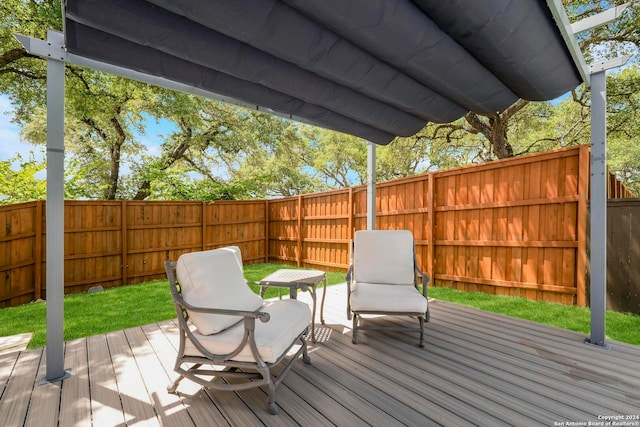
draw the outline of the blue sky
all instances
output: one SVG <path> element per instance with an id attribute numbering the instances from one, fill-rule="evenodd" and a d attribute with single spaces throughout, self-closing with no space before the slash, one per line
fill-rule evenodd
<path id="1" fill-rule="evenodd" d="M 12 105 L 8 97 L 4 96 L 0 96 L 0 160 L 7 160 L 20 154 L 25 158 L 29 158 L 29 152 L 32 151 L 40 158 L 44 156 L 44 148 L 35 146 L 25 142 L 21 142 L 19 134 L 19 127 L 10 122 L 11 118 Z"/>

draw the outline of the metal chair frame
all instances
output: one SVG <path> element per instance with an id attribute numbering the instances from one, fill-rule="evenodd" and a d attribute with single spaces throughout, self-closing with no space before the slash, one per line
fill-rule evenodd
<path id="1" fill-rule="evenodd" d="M 424 330 L 425 322 L 429 322 L 430 318 L 429 308 L 428 307 L 426 313 L 418 312 L 372 311 L 352 311 L 350 304 L 350 298 L 353 284 L 354 268 L 353 258 L 354 248 L 354 240 L 350 241 L 350 265 L 346 275 L 347 291 L 347 317 L 349 320 L 353 319 L 352 340 L 353 345 L 358 343 L 358 331 L 365 330 L 382 330 L 392 332 L 420 332 L 419 346 L 424 348 Z M 406 327 L 362 326 L 360 323 L 362 314 L 367 315 L 381 315 L 417 317 L 420 326 L 414 328 Z M 427 286 L 430 279 L 427 274 L 420 269 L 417 265 L 414 247 L 413 252 L 414 274 L 414 286 L 419 292 L 421 284 L 423 298 L 428 299 L 427 290 Z M 421 278 L 420 284 L 417 279 Z"/>
<path id="2" fill-rule="evenodd" d="M 181 380 L 186 378 L 201 385 L 215 390 L 228 391 L 244 390 L 265 385 L 269 390 L 267 402 L 270 414 L 277 414 L 279 409 L 275 402 L 276 389 L 298 358 L 302 355 L 303 362 L 308 365 L 310 361 L 308 354 L 306 336 L 308 332 L 308 327 L 294 340 L 285 352 L 273 363 L 265 362 L 259 353 L 255 339 L 255 323 L 257 318 L 263 323 L 270 321 L 270 315 L 259 310 L 251 311 L 220 309 L 193 306 L 185 301 L 182 296 L 180 287 L 175 272 L 177 262 L 165 261 L 165 268 L 177 316 L 180 333 L 180 343 L 174 369 L 180 376 L 166 389 L 170 393 L 177 393 L 177 388 Z M 242 340 L 232 352 L 225 354 L 215 354 L 208 351 L 194 335 L 188 325 L 189 315 L 187 310 L 194 312 L 237 316 L 244 321 L 244 335 Z M 271 368 L 281 363 L 288 353 L 299 339 L 301 346 L 286 364 L 277 377 L 273 378 L 271 374 Z M 244 362 L 232 360 L 248 344 L 256 362 Z M 184 354 L 186 340 L 190 340 L 203 356 L 190 356 Z M 215 365 L 225 367 L 222 369 L 201 369 L 203 365 Z M 246 380 L 242 382 L 229 382 L 228 379 L 239 380 Z M 187 369 L 183 368 L 183 364 L 192 364 Z M 219 383 L 219 378 L 226 381 Z"/>

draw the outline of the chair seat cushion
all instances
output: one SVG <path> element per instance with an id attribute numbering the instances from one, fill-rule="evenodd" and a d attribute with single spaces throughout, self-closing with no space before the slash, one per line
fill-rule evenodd
<path id="1" fill-rule="evenodd" d="M 275 363 L 298 337 L 308 326 L 311 320 L 311 314 L 308 304 L 292 299 L 265 302 L 260 311 L 268 312 L 271 317 L 269 321 L 265 323 L 257 319 L 255 323 L 255 335 L 258 352 L 266 363 Z M 242 340 L 244 332 L 244 322 L 240 321 L 233 326 L 219 333 L 212 335 L 204 335 L 195 330 L 194 335 L 205 348 L 212 353 L 221 355 L 230 353 L 239 345 Z M 230 360 L 242 362 L 251 362 L 255 361 L 249 346 L 247 344 L 240 353 Z M 184 354 L 188 356 L 203 356 L 198 349 L 187 338 Z"/>
<path id="2" fill-rule="evenodd" d="M 351 310 L 355 312 L 421 313 L 426 313 L 428 305 L 427 299 L 412 285 L 399 285 L 377 284 L 357 282 L 353 284 L 352 291 L 350 295 L 350 301 Z"/>

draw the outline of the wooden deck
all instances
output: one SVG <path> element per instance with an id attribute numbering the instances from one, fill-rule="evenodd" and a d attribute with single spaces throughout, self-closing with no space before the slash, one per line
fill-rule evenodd
<path id="1" fill-rule="evenodd" d="M 169 426 L 308 426 L 481 425 L 486 426 L 577 425 L 581 422 L 605 421 L 601 417 L 619 416 L 630 425 L 640 426 L 640 420 L 631 418 L 640 414 L 640 347 L 617 343 L 609 351 L 583 344 L 583 335 L 437 301 L 432 302 L 431 322 L 427 324 L 426 348 L 418 349 L 416 337 L 398 333 L 363 332 L 359 345 L 351 345 L 349 323 L 345 315 L 345 286 L 329 287 L 325 312 L 326 324 L 318 328 L 319 342 L 310 346 L 311 367 L 298 363 L 278 389 L 277 399 L 282 412 L 274 417 L 267 412 L 264 391 L 257 389 L 236 393 L 208 392 L 184 380 L 179 388 L 180 396 L 169 395 L 164 389 L 175 376 L 172 370 L 177 342 L 175 323 L 170 321 L 68 342 L 65 348 L 65 366 L 73 372 L 70 378 L 56 384 L 37 385 L 44 374 L 44 352 L 39 349 L 0 355 L 0 424 L 8 426 L 97 426 L 156 425 Z M 404 322 L 401 318 L 380 321 Z"/>

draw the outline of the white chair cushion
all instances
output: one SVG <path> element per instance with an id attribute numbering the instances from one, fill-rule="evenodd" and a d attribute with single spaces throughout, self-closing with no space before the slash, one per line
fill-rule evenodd
<path id="1" fill-rule="evenodd" d="M 394 284 L 406 285 L 413 284 L 415 279 L 414 264 L 414 244 L 413 235 L 408 230 L 360 230 L 355 233 L 354 240 L 353 269 L 355 282 Z"/>
<path id="2" fill-rule="evenodd" d="M 185 301 L 195 306 L 209 308 L 227 309 L 253 311 L 262 306 L 262 299 L 249 288 L 243 275 L 239 250 L 230 247 L 207 251 L 188 253 L 179 257 L 176 268 L 176 273 Z M 235 316 L 189 312 L 190 319 L 202 334 L 206 335 L 218 333 L 243 319 Z"/>
<path id="3" fill-rule="evenodd" d="M 350 297 L 350 304 L 352 312 L 359 312 L 363 311 L 374 312 L 405 313 L 426 313 L 428 305 L 427 299 L 412 285 L 393 285 L 362 283 L 354 283 Z"/>
<path id="4" fill-rule="evenodd" d="M 308 304 L 292 299 L 265 302 L 262 310 L 270 314 L 270 321 L 264 323 L 257 319 L 255 323 L 255 334 L 258 351 L 266 363 L 275 363 L 309 324 L 311 320 L 311 314 Z M 196 330 L 193 335 L 209 352 L 216 354 L 227 354 L 234 350 L 242 340 L 244 332 L 244 324 L 242 322 L 214 335 L 203 335 Z M 255 360 L 248 345 L 231 360 L 243 362 L 254 362 Z M 202 355 L 188 338 L 185 347 L 185 355 L 192 356 L 198 356 Z"/>
<path id="5" fill-rule="evenodd" d="M 233 252 L 242 271 L 243 269 L 243 264 L 241 252 L 239 247 L 237 246 L 226 246 L 228 247 L 220 248 L 228 251 Z"/>

